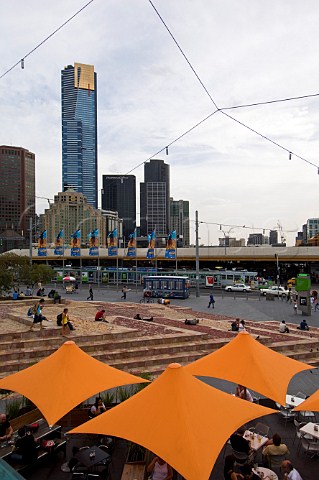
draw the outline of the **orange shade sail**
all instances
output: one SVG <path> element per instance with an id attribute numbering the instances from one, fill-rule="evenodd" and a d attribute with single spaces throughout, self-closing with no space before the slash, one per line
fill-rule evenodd
<path id="1" fill-rule="evenodd" d="M 214 352 L 186 366 L 189 373 L 198 376 L 208 376 L 226 380 L 243 385 L 265 396 L 274 400 L 283 405 L 286 403 L 286 394 L 289 382 L 295 374 L 305 370 L 311 369 L 312 367 L 278 353 L 263 345 L 252 337 L 248 332 L 240 332 L 235 338 L 226 345 Z"/>
<path id="2" fill-rule="evenodd" d="M 39 409 L 47 421 L 49 425 L 53 425 L 63 416 L 83 401 L 100 392 L 120 385 L 141 383 L 147 380 L 121 371 L 111 367 L 93 358 L 82 350 L 72 341 L 67 341 L 54 353 L 34 365 L 19 372 L 6 377 L 0 380 L 0 389 L 8 389 L 19 393 L 30 399 Z"/>
<path id="3" fill-rule="evenodd" d="M 186 480 L 207 480 L 218 456 L 223 446 L 231 434 L 241 425 L 255 418 L 272 413 L 275 411 L 231 396 L 205 384 L 188 373 L 185 368 L 177 364 L 171 364 L 157 379 L 140 392 L 114 408 L 74 429 L 70 433 L 89 433 L 105 435 L 112 435 L 132 441 L 145 447 L 161 457 L 181 474 Z"/>
<path id="4" fill-rule="evenodd" d="M 293 410 L 296 411 L 319 411 L 319 390 L 315 392 L 301 403 L 299 406 L 294 408 Z"/>

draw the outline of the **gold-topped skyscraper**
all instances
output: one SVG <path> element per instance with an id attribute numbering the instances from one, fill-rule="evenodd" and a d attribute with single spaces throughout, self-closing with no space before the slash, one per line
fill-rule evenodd
<path id="1" fill-rule="evenodd" d="M 93 207 L 97 208 L 97 87 L 97 76 L 94 70 L 94 66 L 79 63 L 75 63 L 74 66 L 69 65 L 62 70 L 61 75 L 62 110 L 62 185 L 63 191 L 69 188 L 74 188 L 77 192 L 81 192 L 86 196 L 87 200 Z"/>

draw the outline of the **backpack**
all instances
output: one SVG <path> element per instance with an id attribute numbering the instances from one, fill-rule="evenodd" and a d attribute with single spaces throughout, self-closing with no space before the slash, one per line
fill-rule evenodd
<path id="1" fill-rule="evenodd" d="M 31 316 L 36 314 L 37 312 L 37 304 L 34 304 L 33 306 L 29 308 L 28 312 L 28 316 Z"/>
<path id="2" fill-rule="evenodd" d="M 62 313 L 61 313 L 57 315 L 57 324 L 58 326 L 62 326 Z"/>

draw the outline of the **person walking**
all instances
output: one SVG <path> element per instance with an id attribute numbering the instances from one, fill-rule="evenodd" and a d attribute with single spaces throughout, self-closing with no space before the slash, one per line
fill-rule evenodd
<path id="1" fill-rule="evenodd" d="M 123 286 L 122 290 L 122 294 L 121 299 L 122 299 L 126 300 L 127 292 L 128 292 L 128 288 L 125 286 Z"/>
<path id="2" fill-rule="evenodd" d="M 89 297 L 88 295 L 87 300 L 89 300 L 93 301 L 93 289 L 91 285 L 89 287 Z"/>
<path id="3" fill-rule="evenodd" d="M 40 323 L 40 329 L 42 329 L 44 328 L 42 324 L 43 320 L 46 320 L 46 317 L 42 315 L 42 311 L 44 302 L 44 300 L 45 299 L 41 298 L 38 303 L 34 305 L 31 309 L 31 313 L 33 317 L 33 322 L 30 328 L 30 331 L 32 331 L 34 326 L 36 323 Z"/>
<path id="4" fill-rule="evenodd" d="M 214 298 L 213 293 L 210 293 L 209 300 L 208 308 L 210 308 L 211 304 L 213 309 L 214 307 L 215 302 Z"/>

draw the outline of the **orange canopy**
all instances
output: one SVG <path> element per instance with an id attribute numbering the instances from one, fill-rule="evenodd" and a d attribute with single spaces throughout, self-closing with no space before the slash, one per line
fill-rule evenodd
<path id="1" fill-rule="evenodd" d="M 241 384 L 274 400 L 283 405 L 286 403 L 286 394 L 289 382 L 294 375 L 301 371 L 311 369 L 312 367 L 278 353 L 263 345 L 246 332 L 241 332 L 231 341 L 226 345 L 214 352 L 190 364 L 186 368 L 189 373 L 198 376 L 206 376 L 218 378 Z"/>
<path id="2" fill-rule="evenodd" d="M 146 382 L 147 380 L 121 371 L 111 367 L 91 357 L 82 350 L 72 341 L 67 341 L 55 352 L 31 367 L 6 377 L 0 380 L 0 389 L 6 389 L 18 392 L 28 398 L 39 408 L 49 425 L 52 425 L 73 408 L 80 403 L 98 392 L 122 385 Z"/>
<path id="3" fill-rule="evenodd" d="M 294 408 L 294 411 L 319 411 L 319 390 L 317 390 L 303 402 L 297 407 Z"/>
<path id="4" fill-rule="evenodd" d="M 70 433 L 89 433 L 118 436 L 139 444 L 154 452 L 161 457 L 181 474 L 186 480 L 207 480 L 221 449 L 231 434 L 241 425 L 257 417 L 273 413 L 273 410 L 236 398 L 205 384 L 188 373 L 185 369 L 178 364 L 171 364 L 160 377 L 140 392 L 114 408 L 84 424 L 74 429 Z"/>

